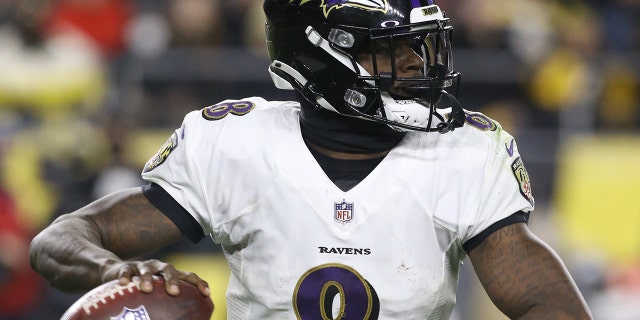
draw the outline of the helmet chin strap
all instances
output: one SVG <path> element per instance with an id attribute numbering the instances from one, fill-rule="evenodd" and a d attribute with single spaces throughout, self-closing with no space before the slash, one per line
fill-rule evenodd
<path id="1" fill-rule="evenodd" d="M 375 121 L 382 122 L 399 131 L 414 131 L 446 133 L 464 125 L 466 117 L 464 110 L 459 102 L 454 96 L 443 90 L 440 97 L 446 100 L 437 103 L 444 106 L 440 108 L 429 107 L 417 100 L 396 100 L 387 93 L 381 91 L 381 97 L 383 101 L 383 109 L 384 115 L 376 117 L 362 113 L 354 107 L 349 105 L 350 109 L 359 114 L 363 117 Z M 436 123 L 431 122 L 435 116 L 440 122 Z"/>
<path id="2" fill-rule="evenodd" d="M 466 115 L 461 105 L 456 97 L 443 90 L 442 95 L 440 99 L 446 99 L 445 103 L 450 104 L 451 111 L 448 116 L 447 120 L 437 125 L 438 131 L 440 133 L 446 133 L 455 129 L 463 126 L 466 120 Z"/>

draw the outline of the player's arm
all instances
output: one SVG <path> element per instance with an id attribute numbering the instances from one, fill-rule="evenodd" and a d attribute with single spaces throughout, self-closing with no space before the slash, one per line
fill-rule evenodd
<path id="1" fill-rule="evenodd" d="M 194 274 L 179 271 L 169 264 L 157 260 L 131 261 L 126 260 L 165 246 L 180 240 L 183 235 L 178 227 L 152 204 L 147 199 L 140 188 L 132 188 L 108 195 L 74 212 L 61 216 L 32 240 L 30 251 L 30 258 L 32 267 L 50 281 L 53 286 L 61 290 L 69 292 L 85 291 L 105 282 L 119 278 L 123 284 L 129 281 L 132 276 L 140 276 L 142 281 L 142 291 L 148 291 L 152 287 L 150 282 L 153 275 L 164 276 L 169 294 L 178 294 L 177 287 L 173 287 L 180 278 L 198 286 L 204 294 L 209 294 L 206 282 Z"/>
<path id="2" fill-rule="evenodd" d="M 468 254 L 480 281 L 494 304 L 506 315 L 512 319 L 554 319 L 558 320 L 571 319 L 591 319 L 591 315 L 583 298 L 561 260 L 550 248 L 530 231 L 525 223 L 515 223 L 502 228 L 490 235 Z"/>

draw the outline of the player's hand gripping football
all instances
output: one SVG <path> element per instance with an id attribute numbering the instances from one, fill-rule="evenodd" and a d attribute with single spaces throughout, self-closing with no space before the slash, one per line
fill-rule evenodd
<path id="1" fill-rule="evenodd" d="M 165 281 L 165 287 L 166 291 L 169 295 L 176 296 L 180 294 L 178 281 L 183 280 L 196 286 L 204 296 L 209 296 L 210 292 L 209 287 L 207 282 L 194 273 L 177 270 L 173 265 L 154 259 L 143 261 L 118 261 L 108 265 L 105 264 L 102 279 L 103 282 L 119 279 L 121 285 L 125 285 L 132 281 L 132 277 L 137 276 L 140 278 L 140 290 L 146 293 L 153 292 L 153 276 L 162 277 Z"/>

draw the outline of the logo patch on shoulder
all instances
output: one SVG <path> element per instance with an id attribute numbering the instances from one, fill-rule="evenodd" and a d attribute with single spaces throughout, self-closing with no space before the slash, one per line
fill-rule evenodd
<path id="1" fill-rule="evenodd" d="M 511 168 L 514 175 L 519 185 L 520 192 L 525 199 L 533 206 L 535 202 L 533 197 L 530 179 L 527 171 L 521 158 L 517 157 L 515 161 L 511 164 Z"/>
<path id="2" fill-rule="evenodd" d="M 158 151 L 145 165 L 143 172 L 148 172 L 156 168 L 160 165 L 167 159 L 170 154 L 178 145 L 178 137 L 175 131 L 169 138 L 161 147 Z"/>
<path id="3" fill-rule="evenodd" d="M 345 223 L 350 222 L 353 218 L 353 203 L 348 203 L 343 199 L 344 200 L 340 203 L 335 203 L 334 217 L 335 221 L 336 221 L 344 225 Z"/>
<path id="4" fill-rule="evenodd" d="M 110 317 L 110 320 L 128 320 L 132 319 L 139 320 L 150 320 L 150 318 L 145 308 L 142 305 L 135 309 L 130 309 L 125 307 L 122 313 L 119 315 L 115 317 Z"/>

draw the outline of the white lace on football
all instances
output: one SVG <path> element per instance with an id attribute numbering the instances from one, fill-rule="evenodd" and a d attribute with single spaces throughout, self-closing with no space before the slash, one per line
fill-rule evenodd
<path id="1" fill-rule="evenodd" d="M 105 304 L 107 303 L 106 299 L 109 298 L 113 300 L 117 295 L 122 296 L 125 294 L 125 290 L 129 291 L 131 294 L 134 290 L 134 288 L 140 290 L 139 281 L 134 280 L 123 286 L 124 285 L 117 284 L 113 286 L 107 287 L 103 290 L 96 292 L 96 294 L 91 296 L 86 302 L 82 304 L 82 309 L 87 315 L 91 315 L 92 309 L 98 309 L 100 304 Z"/>

